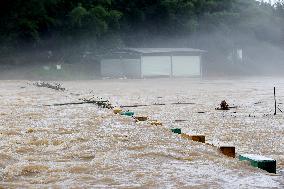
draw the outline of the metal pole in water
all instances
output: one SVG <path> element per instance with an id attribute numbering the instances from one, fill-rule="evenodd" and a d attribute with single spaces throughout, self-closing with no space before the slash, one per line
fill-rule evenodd
<path id="1" fill-rule="evenodd" d="M 274 96 L 275 106 L 275 110 L 274 114 L 275 116 L 277 112 L 275 111 L 277 111 L 277 107 L 276 96 L 276 88 L 274 86 Z"/>

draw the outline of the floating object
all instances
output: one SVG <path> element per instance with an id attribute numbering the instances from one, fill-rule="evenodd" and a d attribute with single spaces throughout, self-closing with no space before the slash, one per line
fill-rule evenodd
<path id="1" fill-rule="evenodd" d="M 52 84 L 44 82 L 37 82 L 32 84 L 37 87 L 43 87 L 52 89 L 60 91 L 65 91 L 65 88 L 61 87 L 61 84 L 56 84 L 58 83 Z"/>
<path id="2" fill-rule="evenodd" d="M 100 107 L 102 108 L 113 109 L 113 106 L 108 102 L 110 101 L 96 101 L 95 104 Z M 93 100 L 84 99 L 85 102 L 93 102 Z"/>
<path id="3" fill-rule="evenodd" d="M 179 102 L 175 103 L 171 103 L 174 105 L 194 105 L 195 103 L 182 102 Z"/>
<path id="4" fill-rule="evenodd" d="M 191 137 L 191 138 L 193 141 L 205 143 L 205 136 L 203 135 L 194 135 L 192 136 Z"/>
<path id="5" fill-rule="evenodd" d="M 113 110 L 114 114 L 120 114 L 122 111 L 122 109 L 116 108 Z"/>
<path id="6" fill-rule="evenodd" d="M 253 104 L 257 105 L 263 103 L 260 101 Z"/>
<path id="7" fill-rule="evenodd" d="M 147 121 L 148 119 L 148 117 L 144 116 L 138 116 L 134 118 L 138 121 Z"/>
<path id="8" fill-rule="evenodd" d="M 214 145 L 210 143 L 204 143 L 207 145 L 214 147 Z"/>
<path id="9" fill-rule="evenodd" d="M 184 122 L 188 120 L 186 120 L 175 120 L 175 122 Z"/>
<path id="10" fill-rule="evenodd" d="M 35 131 L 31 128 L 30 127 L 27 131 L 27 133 L 33 133 Z"/>
<path id="11" fill-rule="evenodd" d="M 205 136 L 201 135 L 189 135 L 184 133 L 180 133 L 182 138 L 192 140 L 193 141 L 205 143 Z"/>
<path id="12" fill-rule="evenodd" d="M 159 121 L 151 121 L 151 125 L 160 126 L 162 126 L 162 123 Z"/>
<path id="13" fill-rule="evenodd" d="M 119 107 L 124 108 L 138 107 L 145 107 L 149 105 L 123 105 Z"/>
<path id="14" fill-rule="evenodd" d="M 229 110 L 230 108 L 229 109 L 229 105 L 224 99 L 222 102 L 221 100 L 220 107 L 221 108 L 216 108 L 216 110 Z"/>
<path id="15" fill-rule="evenodd" d="M 179 128 L 175 128 L 170 130 L 174 133 L 181 134 L 181 129 Z"/>
<path id="16" fill-rule="evenodd" d="M 196 113 L 203 114 L 206 112 L 200 111 Z"/>
<path id="17" fill-rule="evenodd" d="M 235 158 L 235 147 L 229 146 L 221 146 L 220 148 L 219 146 L 219 151 L 223 154 L 229 157 Z"/>
<path id="18" fill-rule="evenodd" d="M 191 136 L 187 134 L 183 133 L 181 133 L 181 136 L 182 138 L 191 140 Z"/>
<path id="19" fill-rule="evenodd" d="M 244 160 L 249 161 L 252 166 L 255 167 L 262 169 L 270 173 L 276 173 L 276 160 L 262 156 L 258 155 L 250 154 L 241 154 L 243 155 L 239 155 L 239 160 L 242 161 Z"/>
<path id="20" fill-rule="evenodd" d="M 155 103 L 152 105 L 159 106 L 163 106 L 167 104 L 162 103 Z"/>
<path id="21" fill-rule="evenodd" d="M 134 112 L 126 111 L 127 112 L 123 112 L 119 113 L 122 115 L 129 116 L 134 116 Z"/>

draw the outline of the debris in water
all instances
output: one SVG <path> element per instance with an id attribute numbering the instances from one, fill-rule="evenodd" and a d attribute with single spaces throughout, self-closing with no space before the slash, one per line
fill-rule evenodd
<path id="1" fill-rule="evenodd" d="M 138 107 L 145 107 L 149 105 L 123 105 L 119 107 L 124 108 Z"/>
<path id="2" fill-rule="evenodd" d="M 83 98 L 85 99 L 81 99 L 86 103 L 92 103 L 97 105 L 102 108 L 111 109 L 113 109 L 114 108 L 111 103 L 107 100 L 98 100 L 100 101 L 92 100 L 95 98 L 93 97 L 89 99 Z"/>
<path id="3" fill-rule="evenodd" d="M 192 103 L 188 102 L 190 103 L 186 102 L 178 102 L 176 103 L 171 103 L 174 105 L 194 105 L 196 103 Z"/>
<path id="4" fill-rule="evenodd" d="M 155 103 L 152 105 L 159 106 L 163 106 L 167 104 L 162 103 Z"/>
<path id="5" fill-rule="evenodd" d="M 182 138 L 191 140 L 191 136 L 187 134 L 183 133 L 181 135 Z"/>
<path id="6" fill-rule="evenodd" d="M 195 136 L 191 136 L 191 139 L 194 141 L 198 142 L 205 143 L 205 136 L 203 135 L 193 135 Z"/>
<path id="7" fill-rule="evenodd" d="M 181 137 L 185 139 L 188 139 L 196 142 L 200 142 L 205 143 L 205 136 L 203 135 L 191 135 L 183 133 L 181 133 Z"/>
<path id="8" fill-rule="evenodd" d="M 116 108 L 113 110 L 114 114 L 120 114 L 122 111 L 122 109 L 118 108 Z"/>
<path id="9" fill-rule="evenodd" d="M 139 116 L 135 117 L 135 120 L 138 121 L 147 121 L 148 119 L 148 117 L 146 116 Z"/>
<path id="10" fill-rule="evenodd" d="M 162 123 L 159 121 L 151 121 L 151 125 L 160 126 L 162 126 Z"/>
<path id="11" fill-rule="evenodd" d="M 30 127 L 27 131 L 27 133 L 33 133 L 35 131 L 31 128 Z"/>
<path id="12" fill-rule="evenodd" d="M 216 108 L 216 110 L 229 110 L 230 109 L 228 103 L 224 100 L 223 100 L 220 105 L 220 108 Z"/>
<path id="13" fill-rule="evenodd" d="M 37 87 L 43 87 L 53 89 L 59 91 L 65 91 L 66 89 L 62 87 L 61 88 L 61 84 L 56 83 L 52 85 L 52 84 L 44 82 L 36 82 L 32 84 Z"/>
<path id="14" fill-rule="evenodd" d="M 175 120 L 175 122 L 184 122 L 188 120 L 186 120 Z"/>
<path id="15" fill-rule="evenodd" d="M 181 129 L 179 128 L 175 128 L 173 129 L 170 130 L 174 133 L 181 134 L 182 134 L 181 131 Z"/>
<path id="16" fill-rule="evenodd" d="M 70 93 L 70 95 L 79 96 L 81 95 L 77 93 Z"/>

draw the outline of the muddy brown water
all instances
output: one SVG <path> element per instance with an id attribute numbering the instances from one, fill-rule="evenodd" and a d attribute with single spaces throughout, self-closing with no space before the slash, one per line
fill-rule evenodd
<path id="1" fill-rule="evenodd" d="M 0 81 L 0 186 L 7 188 L 283 188 L 284 179 L 282 170 L 284 169 L 284 114 L 273 115 L 273 86 L 277 88 L 277 97 L 280 109 L 284 109 L 281 104 L 284 100 L 284 79 L 274 78 L 253 78 L 238 80 L 216 80 L 212 81 L 193 79 L 110 80 L 90 81 L 77 81 L 61 82 L 68 91 L 60 92 L 45 88 L 39 88 L 29 85 L 27 81 Z M 238 154 L 245 153 L 261 154 L 277 160 L 277 174 L 273 175 L 249 166 L 246 162 L 240 162 L 236 159 L 228 158 L 220 154 L 215 147 L 186 140 L 170 132 L 169 128 L 179 127 L 185 132 L 191 134 L 205 134 L 207 142 L 216 146 L 225 145 L 235 145 Z M 151 105 L 141 107 L 127 108 L 138 115 L 147 116 L 151 119 L 161 121 L 164 126 L 154 126 L 143 122 L 136 124 L 132 118 L 115 115 L 109 110 L 99 108 L 91 104 L 63 106 L 43 106 L 51 104 L 70 102 L 77 102 L 79 98 L 87 98 L 95 95 L 110 100 L 115 106 L 141 104 Z M 216 111 L 215 109 L 222 100 L 226 100 L 230 105 L 238 107 L 227 111 Z M 154 103 L 167 104 L 163 106 L 150 106 Z M 178 123 L 174 120 L 185 120 Z M 186 104 L 172 104 L 178 102 Z"/>

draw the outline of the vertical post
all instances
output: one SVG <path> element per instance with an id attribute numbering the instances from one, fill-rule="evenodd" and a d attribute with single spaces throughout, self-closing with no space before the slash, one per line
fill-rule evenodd
<path id="1" fill-rule="evenodd" d="M 276 95 L 276 88 L 274 86 L 274 96 L 275 106 L 275 110 L 274 115 L 278 114 L 277 113 L 277 108 Z"/>
<path id="2" fill-rule="evenodd" d="M 140 76 L 142 80 L 143 76 L 143 68 L 142 70 L 143 66 L 143 55 L 140 55 Z"/>
<path id="3" fill-rule="evenodd" d="M 199 59 L 200 69 L 200 78 L 203 79 L 203 59 L 202 55 L 199 55 Z"/>
<path id="4" fill-rule="evenodd" d="M 124 77 L 125 76 L 124 71 L 125 70 L 122 59 L 122 56 L 119 57 L 120 65 L 120 76 L 118 77 Z"/>

